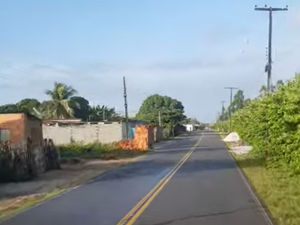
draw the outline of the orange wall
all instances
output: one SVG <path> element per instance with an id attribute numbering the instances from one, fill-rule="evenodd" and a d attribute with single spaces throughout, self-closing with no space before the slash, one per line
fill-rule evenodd
<path id="1" fill-rule="evenodd" d="M 19 144 L 23 139 L 24 141 L 25 127 L 25 120 L 26 116 L 23 114 L 0 114 L 0 129 L 8 129 L 10 132 L 10 141 L 12 145 L 17 144 Z"/>

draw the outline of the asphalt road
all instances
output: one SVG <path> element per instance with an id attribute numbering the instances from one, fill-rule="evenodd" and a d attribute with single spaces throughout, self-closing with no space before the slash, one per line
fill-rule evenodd
<path id="1" fill-rule="evenodd" d="M 255 197 L 249 188 L 247 183 L 239 171 L 234 161 L 228 153 L 226 148 L 218 135 L 208 131 L 204 133 L 199 146 L 150 204 L 134 223 L 134 225 L 220 225 L 228 224 L 233 225 L 263 225 L 272 224 L 267 215 L 259 203 L 255 201 Z"/>
<path id="2" fill-rule="evenodd" d="M 233 225 L 268 225 L 263 213 L 248 189 L 233 160 L 227 152 L 225 146 L 218 136 L 206 130 L 203 134 L 196 133 L 179 139 L 158 144 L 155 148 L 155 152 L 127 166 L 112 171 L 78 188 L 22 213 L 0 224 L 3 225 L 21 225 L 25 224 L 36 225 L 51 225 L 55 224 L 64 225 L 80 225 L 84 224 L 93 225 L 115 225 L 163 178 L 170 172 L 195 144 L 200 139 L 198 146 L 171 178 L 144 211 L 139 211 L 140 215 L 135 222 L 131 221 L 134 225 L 163 225 L 167 224 L 180 225 L 222 225 L 227 223 Z"/>

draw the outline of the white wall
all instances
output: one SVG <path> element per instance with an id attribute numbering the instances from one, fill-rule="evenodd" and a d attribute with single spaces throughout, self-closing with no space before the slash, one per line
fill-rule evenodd
<path id="1" fill-rule="evenodd" d="M 122 127 L 122 123 L 114 123 L 110 124 L 88 124 L 80 125 L 58 126 L 49 126 L 43 125 L 43 138 L 48 138 L 52 139 L 55 145 L 58 145 L 71 143 L 71 139 L 75 142 L 90 143 L 97 141 L 103 143 L 109 143 L 121 141 L 123 136 Z"/>

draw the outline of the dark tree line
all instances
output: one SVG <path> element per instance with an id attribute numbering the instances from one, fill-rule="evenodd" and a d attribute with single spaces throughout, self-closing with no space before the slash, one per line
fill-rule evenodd
<path id="1" fill-rule="evenodd" d="M 95 121 L 110 120 L 118 120 L 123 118 L 120 115 L 116 113 L 115 109 L 103 105 L 91 106 L 88 100 L 81 96 L 77 96 L 77 91 L 72 87 L 62 83 L 55 82 L 53 90 L 46 90 L 45 93 L 51 99 L 41 102 L 36 99 L 32 99 L 28 98 L 22 100 L 14 104 L 8 104 L 0 106 L 0 113 L 19 113 L 24 112 L 29 113 L 38 117 L 42 119 L 60 119 L 79 118 L 85 121 L 91 120 Z"/>

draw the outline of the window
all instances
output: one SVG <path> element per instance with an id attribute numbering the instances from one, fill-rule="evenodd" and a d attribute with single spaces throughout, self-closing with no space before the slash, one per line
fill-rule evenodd
<path id="1" fill-rule="evenodd" d="M 10 139 L 10 130 L 8 129 L 4 129 L 0 128 L 0 141 L 3 142 L 11 140 Z"/>

